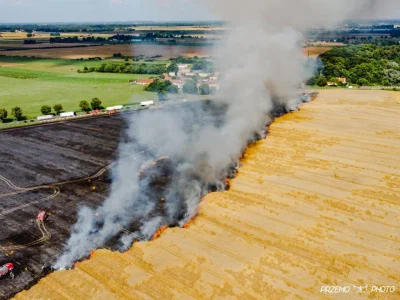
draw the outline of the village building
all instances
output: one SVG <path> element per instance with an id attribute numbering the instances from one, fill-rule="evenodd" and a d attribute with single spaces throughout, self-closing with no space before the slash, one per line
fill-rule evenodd
<path id="1" fill-rule="evenodd" d="M 134 80 L 133 83 L 134 81 L 137 85 L 148 85 L 152 83 L 153 83 L 154 79 L 150 79 L 140 78 L 142 79 L 137 79 L 136 82 Z"/>
<path id="2" fill-rule="evenodd" d="M 179 79 L 177 80 L 171 80 L 171 82 L 172 84 L 177 86 L 179 90 L 180 89 L 183 89 L 183 86 L 185 82 L 184 80 Z"/>
<path id="3" fill-rule="evenodd" d="M 206 84 L 208 84 L 210 88 L 216 88 L 214 89 L 219 90 L 220 87 L 219 82 L 215 81 L 210 81 Z"/>

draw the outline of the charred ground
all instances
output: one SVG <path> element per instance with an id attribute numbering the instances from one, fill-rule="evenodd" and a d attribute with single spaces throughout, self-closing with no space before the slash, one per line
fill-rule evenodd
<path id="1" fill-rule="evenodd" d="M 109 174 L 105 168 L 114 160 L 124 125 L 123 116 L 115 116 L 96 118 L 28 128 L 23 128 L 0 132 L 0 174 L 5 180 L 0 180 L 0 218 L 2 225 L 0 236 L 0 264 L 11 262 L 15 265 L 15 280 L 8 277 L 0 278 L 0 298 L 8 298 L 17 292 L 33 284 L 48 271 L 41 268 L 51 265 L 56 257 L 62 253 L 63 244 L 68 236 L 70 228 L 76 220 L 76 215 L 79 205 L 98 206 L 107 195 L 110 181 Z M 35 221 L 36 217 L 41 209 L 51 214 L 44 224 L 52 236 L 48 239 L 44 238 Z M 97 178 L 87 178 L 103 170 Z M 24 245 L 39 241 L 29 247 Z M 24 190 L 24 188 L 38 187 L 37 188 Z M 75 179 L 73 183 L 64 182 Z M 52 184 L 63 182 L 58 185 Z"/>

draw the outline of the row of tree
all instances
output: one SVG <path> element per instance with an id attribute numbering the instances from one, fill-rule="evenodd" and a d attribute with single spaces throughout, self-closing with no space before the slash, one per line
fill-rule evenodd
<path id="1" fill-rule="evenodd" d="M 102 101 L 98 98 L 93 98 L 90 103 L 90 105 L 88 101 L 84 100 L 81 101 L 79 105 L 80 109 L 85 112 L 90 112 L 88 111 L 95 110 L 104 109 L 104 107 L 102 105 Z"/>
<path id="2" fill-rule="evenodd" d="M 41 107 L 41 112 L 43 115 L 47 115 L 51 114 L 52 110 L 51 106 L 45 105 Z M 63 112 L 63 106 L 61 104 L 57 104 L 53 106 L 53 110 L 54 109 L 56 115 L 61 115 L 59 114 Z"/>
<path id="3" fill-rule="evenodd" d="M 26 118 L 23 114 L 22 109 L 19 107 L 15 107 L 11 109 L 11 114 L 16 120 L 21 121 L 26 119 Z M 1 108 L 0 111 L 0 120 L 3 122 L 5 122 L 9 120 L 8 116 L 8 112 L 5 108 Z"/>
<path id="4" fill-rule="evenodd" d="M 103 109 L 102 102 L 99 98 L 93 98 L 90 103 L 86 100 L 82 100 L 79 104 L 80 109 L 85 112 L 88 112 L 92 110 Z M 18 121 L 22 121 L 28 119 L 23 114 L 22 108 L 18 107 L 14 107 L 11 111 L 11 115 Z M 8 112 L 5 108 L 0 108 L 0 122 L 10 122 L 13 120 L 9 118 Z M 43 105 L 40 110 L 43 115 L 48 115 L 52 113 L 52 108 L 47 105 Z M 60 115 L 63 111 L 63 107 L 60 103 L 53 106 L 53 109 L 56 115 Z"/>
<path id="5" fill-rule="evenodd" d="M 332 78 L 345 77 L 347 81 L 354 84 L 367 85 L 381 85 L 385 86 L 400 85 L 400 46 L 359 45 L 354 46 L 342 47 L 336 47 L 326 52 L 319 57 L 322 63 L 316 71 L 317 76 L 322 75 L 328 79 Z"/>
<path id="6" fill-rule="evenodd" d="M 88 101 L 84 100 L 83 100 L 79 103 L 79 107 L 82 111 L 87 112 L 92 111 L 90 110 L 105 109 L 102 105 L 102 101 L 98 98 L 93 98 L 90 103 Z M 41 113 L 44 115 L 48 115 L 52 113 L 52 109 L 49 105 L 45 105 L 41 107 Z M 60 115 L 63 111 L 63 107 L 61 104 L 57 104 L 53 106 L 53 109 L 56 115 Z"/>
<path id="7" fill-rule="evenodd" d="M 146 63 L 138 64 L 133 64 L 127 63 L 123 64 L 113 63 L 105 63 L 97 67 L 89 67 L 91 68 L 86 67 L 82 70 L 78 70 L 78 73 L 88 73 L 92 72 L 109 73 L 114 73 L 135 74 L 145 74 L 160 75 L 167 72 L 167 67 L 163 64 L 144 64 Z"/>
<path id="8" fill-rule="evenodd" d="M 98 37 L 90 36 L 81 38 L 81 40 L 78 36 L 68 37 L 64 37 L 57 36 L 53 37 L 50 37 L 49 41 L 51 42 L 49 43 L 70 43 L 89 42 L 104 42 L 108 40 L 108 39 L 102 37 Z"/>

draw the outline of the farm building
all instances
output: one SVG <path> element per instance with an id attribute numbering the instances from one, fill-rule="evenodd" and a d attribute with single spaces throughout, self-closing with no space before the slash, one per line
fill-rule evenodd
<path id="1" fill-rule="evenodd" d="M 164 73 L 162 74 L 165 80 L 167 80 L 171 81 L 171 78 L 169 74 L 168 73 Z M 171 76 L 174 76 L 174 72 L 173 75 Z"/>
<path id="2" fill-rule="evenodd" d="M 148 85 L 150 84 L 155 80 L 151 79 L 143 79 L 145 78 L 136 80 L 136 84 L 139 85 Z"/>

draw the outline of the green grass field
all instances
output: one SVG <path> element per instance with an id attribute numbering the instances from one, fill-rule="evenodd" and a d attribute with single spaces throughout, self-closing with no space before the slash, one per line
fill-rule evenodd
<path id="1" fill-rule="evenodd" d="M 79 111 L 79 101 L 84 100 L 90 101 L 94 97 L 100 98 L 104 107 L 122 104 L 137 103 L 144 100 L 152 100 L 158 98 L 155 93 L 144 92 L 143 86 L 130 85 L 129 80 L 140 78 L 147 78 L 151 75 L 117 74 L 96 73 L 78 74 L 77 70 L 85 66 L 90 67 L 99 65 L 105 61 L 90 61 L 55 59 L 44 59 L 9 57 L 0 57 L 0 108 L 6 108 L 10 116 L 12 107 L 18 106 L 22 108 L 24 115 L 31 119 L 41 114 L 40 109 L 44 104 L 52 107 L 56 104 L 62 104 L 65 111 Z"/>

